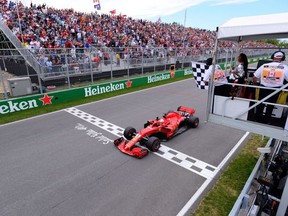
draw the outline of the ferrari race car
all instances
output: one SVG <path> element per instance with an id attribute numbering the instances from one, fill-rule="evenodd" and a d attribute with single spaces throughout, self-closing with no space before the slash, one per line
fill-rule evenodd
<path id="1" fill-rule="evenodd" d="M 194 116 L 195 110 L 192 108 L 181 106 L 175 111 L 169 111 L 164 114 L 162 118 L 156 117 L 157 119 L 149 120 L 144 124 L 144 128 L 137 133 L 135 128 L 131 127 L 126 128 L 123 133 L 124 137 L 121 137 L 115 140 L 114 141 L 115 146 L 122 152 L 131 156 L 141 159 L 149 153 L 149 150 L 153 152 L 157 152 L 160 147 L 161 141 L 166 141 L 190 128 L 194 128 L 198 127 L 199 123 L 199 118 Z"/>

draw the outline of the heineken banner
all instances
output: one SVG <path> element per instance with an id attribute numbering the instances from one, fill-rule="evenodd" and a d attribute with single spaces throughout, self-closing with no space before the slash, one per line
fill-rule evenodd
<path id="1" fill-rule="evenodd" d="M 152 75 L 150 76 L 137 78 L 126 80 L 119 81 L 84 87 L 79 88 L 47 93 L 40 95 L 36 95 L 18 98 L 9 100 L 5 100 L 0 102 L 0 115 L 2 115 L 21 111 L 49 105 L 61 103 L 77 99 L 113 92 L 125 89 L 134 87 L 165 80 L 172 79 L 175 77 L 180 77 L 193 74 L 191 68 L 186 70 L 176 71 L 172 71 L 165 73 Z"/>

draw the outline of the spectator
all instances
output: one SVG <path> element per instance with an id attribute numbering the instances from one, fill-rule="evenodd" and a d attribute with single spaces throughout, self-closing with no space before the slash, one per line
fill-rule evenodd
<path id="1" fill-rule="evenodd" d="M 246 81 L 248 77 L 248 59 L 245 53 L 240 53 L 238 57 L 237 56 L 238 63 L 237 67 L 233 70 L 230 71 L 229 83 L 230 82 L 240 84 L 245 84 Z M 243 96 L 245 88 L 233 85 L 231 89 L 231 92 L 232 96 Z M 243 89 L 243 93 L 241 95 L 241 93 Z"/>
<path id="2" fill-rule="evenodd" d="M 248 59 L 245 53 L 240 53 L 237 59 L 238 60 L 238 64 L 236 68 L 235 69 L 230 71 L 231 75 L 232 76 L 230 76 L 232 80 L 237 80 L 235 81 L 239 84 L 244 84 L 246 79 L 247 79 L 248 75 Z"/>
<path id="3" fill-rule="evenodd" d="M 118 53 L 116 53 L 116 66 L 120 66 L 120 54 Z"/>
<path id="4" fill-rule="evenodd" d="M 163 55 L 162 51 L 156 49 L 163 47 L 168 53 L 168 58 L 175 56 L 196 55 L 210 53 L 209 50 L 213 49 L 216 37 L 216 32 L 203 29 L 193 28 L 190 27 L 186 28 L 177 24 L 155 23 L 145 20 L 135 20 L 131 18 L 122 16 L 99 15 L 94 13 L 85 13 L 77 12 L 72 9 L 57 9 L 48 7 L 44 4 L 40 5 L 31 4 L 31 7 L 24 7 L 21 1 L 18 5 L 22 30 L 22 34 L 17 19 L 17 12 L 15 4 L 11 4 L 5 0 L 0 2 L 0 6 L 2 9 L 2 19 L 23 44 L 26 44 L 37 55 L 36 49 L 40 47 L 39 42 L 45 49 L 60 48 L 65 48 L 70 49 L 74 46 L 77 49 L 81 47 L 86 48 L 94 46 L 101 47 L 110 47 L 122 49 L 125 47 L 141 47 L 143 55 L 148 58 L 158 57 L 157 53 Z M 241 42 L 241 47 L 275 47 L 274 45 L 261 42 Z M 139 49 L 134 53 L 125 48 L 125 53 L 121 52 L 121 55 L 129 56 L 129 58 L 137 58 L 141 57 Z M 220 48 L 233 47 L 233 42 L 220 41 Z M 101 50 L 98 55 L 103 61 L 103 54 Z"/>
<path id="5" fill-rule="evenodd" d="M 253 80 L 255 85 L 260 78 L 260 86 L 272 88 L 279 88 L 284 85 L 284 80 L 288 81 L 288 66 L 282 63 L 282 61 L 285 61 L 285 53 L 281 51 L 277 51 L 272 54 L 271 58 L 274 62 L 264 64 L 257 69 L 254 74 Z M 270 124 L 272 114 L 274 107 L 273 105 L 266 105 L 266 110 L 264 114 L 263 112 L 265 105 L 262 103 L 257 106 L 256 111 L 256 121 L 261 123 Z M 273 93 L 277 89 L 267 89 L 261 88 L 259 94 L 258 100 L 261 100 Z M 279 92 L 268 98 L 265 102 L 276 103 L 281 92 Z"/>
<path id="6" fill-rule="evenodd" d="M 104 54 L 104 65 L 108 65 L 110 61 L 109 60 L 109 54 L 110 53 L 106 52 Z"/>
<path id="7" fill-rule="evenodd" d="M 99 65 L 101 61 L 100 58 L 101 57 L 96 56 L 95 58 L 94 56 L 93 62 L 95 63 L 96 69 L 97 71 L 99 69 Z"/>
<path id="8" fill-rule="evenodd" d="M 47 76 L 51 76 L 52 74 L 52 62 L 50 58 L 46 61 L 47 73 L 48 73 Z"/>
<path id="9" fill-rule="evenodd" d="M 210 67 L 205 71 L 205 73 L 203 79 L 205 83 L 208 83 L 210 79 L 214 79 L 214 87 L 215 85 L 214 91 L 214 95 L 226 96 L 226 97 L 230 96 L 230 86 L 228 85 L 224 85 L 229 82 L 228 81 L 222 69 L 219 65 L 215 65 L 214 78 L 212 78 L 212 63 L 213 59 L 212 58 L 208 58 L 206 61 L 206 65 Z"/>
<path id="10" fill-rule="evenodd" d="M 90 60 L 88 55 L 86 55 L 88 54 L 84 55 L 83 62 L 83 66 L 85 70 L 86 68 L 86 70 L 90 68 Z"/>

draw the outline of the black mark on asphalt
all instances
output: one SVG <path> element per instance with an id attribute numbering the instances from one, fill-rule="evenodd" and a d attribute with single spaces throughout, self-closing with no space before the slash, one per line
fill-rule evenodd
<path id="1" fill-rule="evenodd" d="M 183 161 L 181 159 L 174 157 L 171 159 L 176 162 L 181 163 Z"/>
<path id="2" fill-rule="evenodd" d="M 191 158 L 188 158 L 187 156 L 186 160 L 190 162 L 195 163 L 197 161 Z"/>
<path id="3" fill-rule="evenodd" d="M 168 152 L 174 155 L 177 155 L 178 153 L 174 151 L 170 150 Z"/>

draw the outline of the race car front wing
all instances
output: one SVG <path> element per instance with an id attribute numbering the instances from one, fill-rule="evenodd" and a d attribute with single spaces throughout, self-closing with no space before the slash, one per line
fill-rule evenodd
<path id="1" fill-rule="evenodd" d="M 121 137 L 115 140 L 114 141 L 114 145 L 122 152 L 136 158 L 140 159 L 148 155 L 149 151 L 145 148 L 139 147 L 141 146 L 136 146 L 136 145 L 130 148 L 126 148 L 127 140 L 125 138 Z"/>

